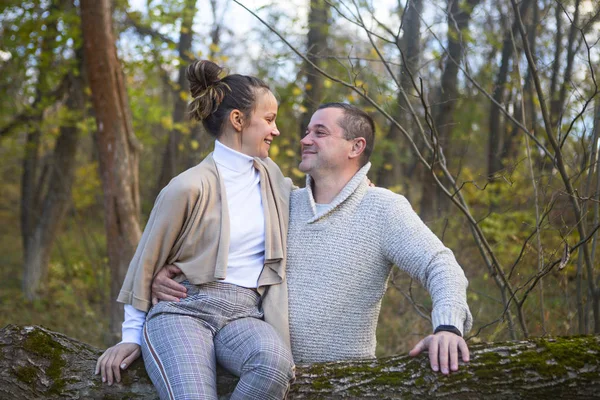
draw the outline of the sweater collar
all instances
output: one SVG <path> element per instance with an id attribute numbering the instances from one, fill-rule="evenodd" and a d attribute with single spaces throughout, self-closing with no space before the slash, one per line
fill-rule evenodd
<path id="1" fill-rule="evenodd" d="M 367 186 L 366 176 L 371 166 L 371 162 L 369 162 L 361 168 L 350 180 L 332 201 L 328 205 L 322 212 L 317 213 L 312 187 L 313 180 L 310 175 L 306 175 L 306 188 L 313 215 L 313 217 L 309 222 L 314 222 L 330 212 L 346 200 L 362 186 Z"/>
<path id="2" fill-rule="evenodd" d="M 241 153 L 226 146 L 219 141 L 215 139 L 215 146 L 213 156 L 214 161 L 220 166 L 232 171 L 240 173 L 246 172 L 254 167 L 254 158 L 242 153 Z"/>

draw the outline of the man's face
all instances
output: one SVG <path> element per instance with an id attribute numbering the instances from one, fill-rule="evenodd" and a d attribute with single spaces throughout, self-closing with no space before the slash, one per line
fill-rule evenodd
<path id="1" fill-rule="evenodd" d="M 316 111 L 313 115 L 307 128 L 306 133 L 301 141 L 302 149 L 302 160 L 299 166 L 300 170 L 313 176 L 329 172 L 335 172 L 348 167 L 351 163 L 351 159 L 348 157 L 352 149 L 353 141 L 344 139 L 344 130 L 339 126 L 338 121 L 343 115 L 344 111 L 338 108 L 324 108 Z"/>

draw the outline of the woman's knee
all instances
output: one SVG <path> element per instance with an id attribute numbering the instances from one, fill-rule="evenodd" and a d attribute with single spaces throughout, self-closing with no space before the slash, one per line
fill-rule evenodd
<path id="1" fill-rule="evenodd" d="M 274 371 L 278 371 L 280 375 L 285 375 L 291 380 L 294 378 L 295 368 L 292 355 L 289 349 L 281 340 L 276 339 L 262 340 L 255 348 L 247 362 L 245 369 L 262 368 Z"/>

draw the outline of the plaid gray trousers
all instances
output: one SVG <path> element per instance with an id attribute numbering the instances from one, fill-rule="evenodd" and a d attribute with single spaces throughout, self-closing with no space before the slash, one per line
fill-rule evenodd
<path id="1" fill-rule="evenodd" d="M 226 283 L 214 282 L 201 285 L 193 285 L 184 280 L 183 285 L 187 287 L 187 297 L 179 302 L 160 302 L 149 311 L 143 332 L 142 347 L 143 358 L 148 373 L 159 393 L 160 399 L 217 399 L 216 380 L 216 362 L 241 379 L 230 399 L 284 399 L 295 375 L 292 354 L 273 327 L 262 320 L 263 314 L 260 308 L 260 295 L 253 290 Z"/>

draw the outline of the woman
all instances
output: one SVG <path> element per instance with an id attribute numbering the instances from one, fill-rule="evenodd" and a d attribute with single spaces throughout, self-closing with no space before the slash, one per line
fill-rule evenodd
<path id="1" fill-rule="evenodd" d="M 219 79 L 222 68 L 209 61 L 196 61 L 186 70 L 193 99 L 190 108 L 191 115 L 202 122 L 207 132 L 216 138 L 214 151 L 199 164 L 174 178 L 160 193 L 128 271 L 118 301 L 126 303 L 122 342 L 106 350 L 97 362 L 96 373 L 101 373 L 103 381 L 120 381 L 120 372 L 142 353 L 147 371 L 162 399 L 216 399 L 216 362 L 241 378 L 230 399 L 279 399 L 284 397 L 293 378 L 294 365 L 289 347 L 286 285 L 282 284 L 285 277 L 285 236 L 287 232 L 289 194 L 292 181 L 284 178 L 277 166 L 267 157 L 272 140 L 279 135 L 276 124 L 277 101 L 267 86 L 257 78 L 235 74 Z M 150 287 L 153 277 L 164 264 L 174 264 L 183 271 L 182 283 L 188 290 L 188 296 L 181 302 L 162 302 L 151 308 Z"/>

